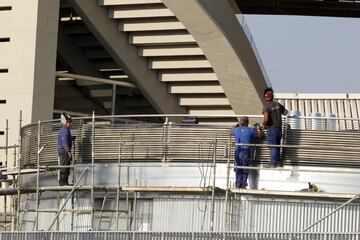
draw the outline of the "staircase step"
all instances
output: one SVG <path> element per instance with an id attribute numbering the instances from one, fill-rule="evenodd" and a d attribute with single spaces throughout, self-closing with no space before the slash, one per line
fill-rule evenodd
<path id="1" fill-rule="evenodd" d="M 196 43 L 195 39 L 189 34 L 185 32 L 165 33 L 159 32 L 161 33 L 144 32 L 146 33 L 143 32 L 139 33 L 134 33 L 130 34 L 129 38 L 129 42 L 130 44 L 141 45 L 155 45 L 164 44 L 168 45 L 181 44 L 192 44 Z"/>
<path id="2" fill-rule="evenodd" d="M 90 35 L 76 35 L 75 34 L 74 41 L 75 46 L 84 48 L 89 47 L 100 47 L 101 45 L 95 37 L 89 34 Z"/>
<path id="3" fill-rule="evenodd" d="M 218 108 L 218 109 L 210 107 L 209 108 L 203 107 L 205 108 L 195 108 L 197 107 L 192 108 L 188 107 L 190 108 L 188 110 L 189 114 L 198 115 L 234 115 L 235 113 L 232 109 L 226 108 Z"/>
<path id="4" fill-rule="evenodd" d="M 173 17 L 174 15 L 171 11 L 162 4 L 160 5 L 156 4 L 153 5 L 138 5 L 142 7 L 143 8 L 137 7 L 139 6 L 133 7 L 134 6 L 128 7 L 114 7 L 110 9 L 109 10 L 109 18 L 114 19 L 144 18 L 148 18 L 169 17 Z"/>
<path id="5" fill-rule="evenodd" d="M 152 20 L 150 19 L 144 19 L 128 20 L 120 21 L 118 27 L 119 31 L 129 32 L 132 31 L 153 31 L 174 30 L 181 30 L 185 29 L 184 25 L 175 18 L 168 18 L 162 19 L 156 18 Z"/>
<path id="6" fill-rule="evenodd" d="M 212 93 L 224 93 L 224 91 L 221 85 L 208 83 L 205 86 L 205 82 L 204 84 L 191 83 L 185 84 L 181 84 L 177 83 L 175 84 L 170 84 L 169 87 L 169 92 L 173 94 L 193 94 Z"/>
<path id="7" fill-rule="evenodd" d="M 105 59 L 103 60 L 98 60 L 94 61 L 94 68 L 99 71 L 109 71 L 117 69 L 120 69 L 118 65 L 115 61 L 109 59 Z"/>
<path id="8" fill-rule="evenodd" d="M 104 48 L 93 48 L 89 49 L 85 49 L 84 52 L 85 57 L 89 59 L 98 59 L 111 58 L 111 57 L 108 53 Z"/>
<path id="9" fill-rule="evenodd" d="M 162 3 L 162 1 L 160 0 L 99 0 L 98 3 L 99 5 L 104 6 L 122 5 L 126 5 L 143 4 L 147 4 Z"/>
<path id="10" fill-rule="evenodd" d="M 211 66 L 207 59 L 189 59 L 185 58 L 187 59 L 153 59 L 149 61 L 149 68 L 154 69 L 180 69 L 199 68 L 211 68 Z"/>
<path id="11" fill-rule="evenodd" d="M 230 104 L 228 100 L 225 95 L 219 96 L 213 96 L 209 95 L 201 96 L 185 96 L 187 95 L 181 96 L 180 94 L 179 99 L 179 105 L 184 106 L 210 106 L 208 105 L 215 106 L 230 106 Z"/>
<path id="12" fill-rule="evenodd" d="M 79 21 L 78 23 L 68 24 L 66 24 L 64 33 L 65 32 L 67 34 L 89 34 L 90 32 L 90 31 L 83 23 Z"/>
<path id="13" fill-rule="evenodd" d="M 185 46 L 157 46 L 145 47 L 139 48 L 139 56 L 147 57 L 164 56 L 203 56 L 204 54 L 200 47 L 196 45 L 187 45 L 189 46 L 183 45 Z"/>
<path id="14" fill-rule="evenodd" d="M 192 70 L 194 71 L 188 70 L 164 70 L 159 72 L 159 80 L 165 82 L 173 82 L 180 81 L 178 82 L 195 81 L 218 81 L 218 79 L 216 75 L 212 70 L 204 71 L 196 71 L 196 69 Z"/>

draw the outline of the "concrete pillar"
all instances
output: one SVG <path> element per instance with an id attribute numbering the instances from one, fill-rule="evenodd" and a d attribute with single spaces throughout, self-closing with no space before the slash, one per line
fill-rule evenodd
<path id="1" fill-rule="evenodd" d="M 23 125 L 40 120 L 51 119 L 53 110 L 55 79 L 56 57 L 59 9 L 60 0 L 33 0 L 29 1 L 19 0 L 8 1 L 0 2 L 0 5 L 10 6 L 4 11 L 0 11 L 0 21 L 3 27 L 0 28 L 0 69 L 7 69 L 7 71 L 0 71 L 0 99 L 6 99 L 6 104 L 0 104 L 0 130 L 5 129 L 5 119 L 9 119 L 9 145 L 17 143 L 19 132 L 18 123 L 20 109 L 23 111 Z M 4 145 L 6 137 L 0 136 L 0 145 Z M 4 37 L 9 38 L 9 41 L 1 41 Z"/>

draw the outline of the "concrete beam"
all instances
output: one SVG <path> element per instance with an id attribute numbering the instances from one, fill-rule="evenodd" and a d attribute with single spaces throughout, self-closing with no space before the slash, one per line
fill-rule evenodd
<path id="1" fill-rule="evenodd" d="M 137 88 L 135 84 L 123 81 L 117 80 L 113 80 L 101 78 L 98 78 L 89 76 L 74 74 L 66 73 L 56 72 L 56 76 L 59 77 L 69 78 L 72 79 L 76 79 L 80 80 L 93 82 L 106 84 L 120 86 L 122 87 Z"/>
<path id="2" fill-rule="evenodd" d="M 58 58 L 62 64 L 72 72 L 78 74 L 96 77 L 103 77 L 101 73 L 95 70 L 92 62 L 84 57 L 83 49 L 74 46 L 72 37 L 64 33 L 64 29 L 60 26 L 58 37 L 58 47 L 57 51 L 58 55 Z"/>
<path id="3" fill-rule="evenodd" d="M 101 43 L 117 63 L 124 68 L 125 71 L 136 84 L 142 93 L 159 113 L 186 113 L 185 109 L 178 105 L 176 96 L 174 96 L 168 93 L 166 85 L 158 81 L 158 75 L 156 71 L 148 69 L 147 60 L 138 56 L 138 51 L 136 47 L 129 45 L 129 40 L 127 34 L 119 32 L 116 21 L 109 19 L 107 9 L 97 5 L 97 1 L 79 0 L 69 0 L 70 4 L 81 17 L 90 30 Z"/>
<path id="4" fill-rule="evenodd" d="M 194 38 L 203 51 L 218 78 L 233 109 L 236 114 L 257 114 L 261 112 L 262 104 L 262 91 L 267 86 L 266 82 L 251 46 L 241 26 L 236 18 L 232 5 L 228 1 L 200 0 L 163 0 L 163 2 L 175 15 L 187 29 Z"/>

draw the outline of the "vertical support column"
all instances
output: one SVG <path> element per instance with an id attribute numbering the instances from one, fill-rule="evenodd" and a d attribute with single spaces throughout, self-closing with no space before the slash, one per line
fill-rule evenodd
<path id="1" fill-rule="evenodd" d="M 116 229 L 118 232 L 119 228 L 119 208 L 120 196 L 120 192 L 121 184 L 120 186 L 121 176 L 121 166 L 122 148 L 122 133 L 120 136 L 119 148 L 118 165 L 118 174 L 117 178 L 118 184 L 117 188 L 116 201 Z"/>
<path id="2" fill-rule="evenodd" d="M 4 37 L 8 37 L 10 41 L 0 42 L 0 46 L 2 53 L 0 57 L 0 62 L 5 63 L 2 67 L 8 68 L 7 74 L 2 74 L 1 79 L 2 85 L 0 92 L 2 99 L 6 99 L 6 104 L 1 105 L 3 114 L 0 118 L 1 123 L 7 118 L 9 119 L 9 129 L 17 129 L 18 125 L 17 123 L 19 110 L 23 109 L 22 117 L 26 125 L 39 120 L 52 119 L 55 83 L 56 55 L 60 0 L 33 0 L 29 1 L 17 0 L 6 1 L 11 5 L 11 10 L 7 11 L 0 11 L 0 17 L 2 20 L 6 19 L 6 26 L 0 30 L 0 35 Z M 9 136 L 9 145 L 15 145 L 18 139 L 15 133 Z M 9 166 L 14 165 L 10 161 Z M 18 90 L 21 85 L 21 91 Z"/>
<path id="3" fill-rule="evenodd" d="M 211 210 L 210 215 L 211 213 L 210 220 L 210 231 L 214 231 L 214 227 L 215 209 L 215 201 L 214 196 L 215 198 L 216 179 L 216 159 L 217 141 L 217 137 L 216 135 L 214 140 L 213 147 L 213 164 L 212 162 L 213 168 L 213 180 L 212 187 L 211 204 Z"/>
<path id="4" fill-rule="evenodd" d="M 114 84 L 112 87 L 112 102 L 111 115 L 115 115 L 116 109 L 116 100 L 117 90 L 117 86 Z"/>
<path id="5" fill-rule="evenodd" d="M 34 231 L 38 231 L 39 211 L 38 212 L 39 207 L 40 195 L 39 197 L 40 191 L 39 187 L 40 175 L 40 145 L 41 127 L 41 123 L 42 122 L 38 121 L 38 125 L 37 142 L 37 166 L 36 185 L 36 212 L 35 227 Z"/>
<path id="6" fill-rule="evenodd" d="M 93 229 L 94 219 L 94 207 L 95 203 L 94 196 L 94 184 L 95 186 L 94 170 L 95 148 L 95 113 L 93 110 L 92 119 L 92 138 L 91 163 L 91 195 L 90 199 L 91 203 L 91 229 Z"/>

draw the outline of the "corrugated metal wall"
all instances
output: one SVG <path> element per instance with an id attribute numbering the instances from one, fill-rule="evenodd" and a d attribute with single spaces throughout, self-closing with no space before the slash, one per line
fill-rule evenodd
<path id="1" fill-rule="evenodd" d="M 302 116 L 308 116 L 314 112 L 319 112 L 324 116 L 330 114 L 334 114 L 340 118 L 360 118 L 360 94 L 308 94 L 276 93 L 275 98 L 281 103 L 289 110 L 294 111 L 300 111 Z"/>
<path id="2" fill-rule="evenodd" d="M 299 240 L 297 239 L 306 240 L 359 240 L 359 233 L 285 233 L 281 232 L 273 233 L 253 233 L 225 232 L 221 233 L 217 232 L 144 232 L 74 232 L 70 233 L 66 232 L 38 232 L 34 233 L 24 232 L 19 232 L 17 233 L 0 233 L 0 240 L 47 240 L 111 240 L 155 240 L 159 239 L 166 240 L 207 240 L 211 239 L 218 240 L 233 240 L 237 239 L 256 240 Z"/>
<path id="3" fill-rule="evenodd" d="M 299 232 L 307 227 L 346 201 L 337 201 L 310 199 L 294 199 L 283 197 L 240 197 L 239 195 L 231 200 L 229 216 L 230 224 L 230 231 L 253 232 Z M 211 196 L 191 195 L 156 195 L 152 194 L 138 199 L 135 207 L 131 204 L 129 215 L 129 227 L 126 226 L 126 215 L 120 213 L 119 230 L 150 231 L 178 231 L 183 232 L 210 231 L 211 213 Z M 360 232 L 360 202 L 354 202 L 335 213 L 313 228 L 308 232 L 320 232 L 343 233 Z M 224 215 L 224 197 L 217 197 L 214 202 L 214 231 L 225 231 Z M 116 230 L 116 214 L 104 215 L 101 223 L 97 228 L 100 217 L 100 211 L 95 211 L 93 230 Z M 74 231 L 86 231 L 91 229 L 90 214 L 74 213 Z M 67 212 L 61 215 L 59 223 L 59 231 L 71 231 L 71 214 Z M 47 230 L 49 224 L 53 218 L 55 213 L 40 213 L 39 229 Z M 85 198 L 77 198 L 75 208 L 80 209 L 87 209 L 89 205 L 89 200 Z M 41 200 L 41 208 L 53 206 L 57 199 Z M 116 199 L 110 199 L 106 208 L 114 208 Z M 35 212 L 26 212 L 26 219 L 35 219 Z M 24 225 L 21 230 L 32 231 L 32 224 Z M 126 209 L 125 202 L 120 202 L 121 209 Z M 97 209 L 101 203 L 101 199 L 97 199 Z"/>
<path id="4" fill-rule="evenodd" d="M 158 198 L 154 199 L 153 231 L 210 231 L 211 211 L 211 197 L 205 195 L 191 198 Z M 216 199 L 214 209 L 214 231 L 222 231 L 224 224 L 224 199 Z M 163 214 L 167 212 L 168 214 Z"/>
<path id="5" fill-rule="evenodd" d="M 238 209 L 237 213 L 240 219 L 241 231 L 258 232 L 299 232 L 312 224 L 340 205 L 344 202 L 336 201 L 307 200 L 293 199 L 282 199 L 270 198 L 266 199 L 254 198 L 250 198 L 242 201 L 242 208 Z M 322 222 L 310 229 L 309 232 L 360 232 L 360 203 L 355 203 L 349 205 L 330 216 Z"/>

